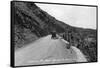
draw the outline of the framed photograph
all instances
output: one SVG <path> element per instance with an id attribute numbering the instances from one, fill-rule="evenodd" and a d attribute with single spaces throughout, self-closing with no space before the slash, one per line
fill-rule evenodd
<path id="1" fill-rule="evenodd" d="M 88 63 L 93 62 L 97 62 L 98 58 L 96 57 L 98 56 L 97 51 L 97 42 L 98 20 L 98 6 L 96 5 L 90 5 L 72 4 L 57 3 L 43 2 L 38 2 L 20 1 L 11 1 L 11 66 L 14 67 L 21 67 L 32 66 L 47 65 L 66 64 Z"/>

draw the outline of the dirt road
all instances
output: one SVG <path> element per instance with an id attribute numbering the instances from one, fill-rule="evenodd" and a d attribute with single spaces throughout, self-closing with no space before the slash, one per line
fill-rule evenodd
<path id="1" fill-rule="evenodd" d="M 71 49 L 66 49 L 66 43 L 65 43 L 60 39 L 51 39 L 51 35 L 49 35 L 47 36 L 42 38 L 38 40 L 33 43 L 32 43 L 25 47 L 19 50 L 15 51 L 15 66 L 20 66 L 24 65 L 22 66 L 29 65 L 33 65 L 44 64 L 48 64 L 61 63 L 65 63 L 80 62 L 87 62 L 86 58 L 85 57 L 81 51 L 77 48 L 73 46 L 72 45 Z"/>

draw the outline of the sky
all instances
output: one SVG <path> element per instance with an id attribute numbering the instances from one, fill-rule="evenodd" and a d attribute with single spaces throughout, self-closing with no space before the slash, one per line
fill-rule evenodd
<path id="1" fill-rule="evenodd" d="M 90 7 L 78 6 L 64 5 L 50 4 L 48 4 L 36 3 L 37 6 L 41 8 L 41 9 L 45 11 L 49 14 L 54 17 L 58 20 L 63 21 L 63 22 L 72 26 L 85 28 L 96 29 L 96 7 Z"/>

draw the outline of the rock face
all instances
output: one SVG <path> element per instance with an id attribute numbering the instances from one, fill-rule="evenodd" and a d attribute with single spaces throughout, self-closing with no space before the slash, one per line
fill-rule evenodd
<path id="1" fill-rule="evenodd" d="M 49 35 L 52 31 L 57 31 L 55 32 L 62 36 L 62 34 L 65 34 L 66 35 L 65 38 L 67 41 L 71 41 L 71 44 L 70 45 L 76 46 L 78 48 L 87 56 L 89 62 L 90 61 L 97 61 L 97 38 L 96 34 L 97 36 L 97 31 L 92 29 L 85 29 L 81 28 L 73 27 L 58 20 L 53 17 L 47 13 L 37 6 L 36 7 L 35 3 L 29 2 L 14 2 L 10 3 L 12 4 L 12 10 L 13 14 L 12 12 L 13 23 L 12 21 L 14 28 L 14 43 L 15 49 L 22 48 L 20 47 L 26 46 L 23 44 L 27 44 L 34 41 L 39 38 L 45 36 Z M 91 39 L 91 40 L 88 39 L 92 38 Z"/>

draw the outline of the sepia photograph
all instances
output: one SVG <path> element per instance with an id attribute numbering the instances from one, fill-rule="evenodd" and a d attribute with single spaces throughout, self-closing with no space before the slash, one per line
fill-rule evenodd
<path id="1" fill-rule="evenodd" d="M 97 22 L 97 6 L 95 5 L 85 5 L 71 4 L 55 3 L 37 2 L 19 1 L 11 1 L 11 66 L 17 67 L 26 66 L 46 65 L 63 64 L 71 64 L 96 62 L 98 61 L 97 55 L 98 57 L 97 46 L 97 29 L 98 31 Z"/>

